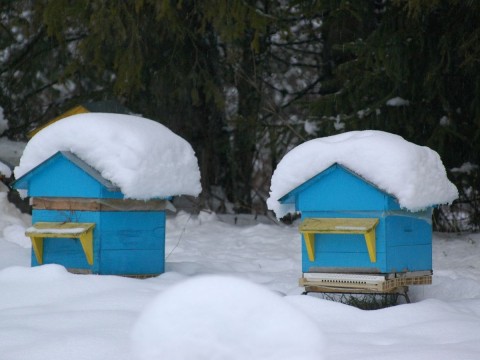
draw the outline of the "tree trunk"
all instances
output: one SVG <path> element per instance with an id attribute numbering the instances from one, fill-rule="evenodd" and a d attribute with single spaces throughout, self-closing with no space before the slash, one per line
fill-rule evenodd
<path id="1" fill-rule="evenodd" d="M 254 167 L 256 144 L 257 128 L 260 109 L 260 97 L 259 92 L 260 76 L 257 72 L 257 60 L 253 51 L 250 46 L 253 35 L 252 31 L 249 37 L 247 35 L 243 45 L 243 55 L 240 68 L 236 75 L 236 84 L 239 98 L 238 111 L 238 115 L 235 122 L 235 128 L 233 133 L 232 154 L 232 181 L 234 206 L 236 212 L 245 213 L 251 212 L 252 206 L 251 184 Z"/>

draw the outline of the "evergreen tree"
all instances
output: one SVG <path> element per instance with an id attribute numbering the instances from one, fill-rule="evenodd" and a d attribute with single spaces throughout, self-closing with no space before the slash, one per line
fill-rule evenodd
<path id="1" fill-rule="evenodd" d="M 200 162 L 204 192 L 202 205 L 217 211 L 226 210 L 227 198 L 240 213 L 263 209 L 271 174 L 279 158 L 293 146 L 310 138 L 353 129 L 380 129 L 399 134 L 416 143 L 427 145 L 438 151 L 448 168 L 457 167 L 468 161 L 477 165 L 480 161 L 479 81 L 476 66 L 479 61 L 479 3 L 474 1 L 438 0 L 427 2 L 415 0 L 318 0 L 314 1 L 252 0 L 177 0 L 136 0 L 127 2 L 50 0 L 0 1 L 0 68 L 1 104 L 10 123 L 10 135 L 18 135 L 82 102 L 115 98 L 135 112 L 163 123 L 192 143 Z M 458 177 L 462 190 L 471 188 L 479 174 L 477 169 L 468 176 Z M 476 201 L 477 193 L 470 190 L 467 201 Z"/>
<path id="2" fill-rule="evenodd" d="M 380 17 L 371 9 L 361 15 L 353 5 L 347 10 L 362 23 L 378 23 L 367 33 L 357 35 L 345 42 L 336 43 L 332 47 L 333 51 L 346 53 L 345 59 L 336 63 L 334 69 L 334 87 L 314 106 L 314 111 L 331 116 L 340 116 L 346 129 L 377 128 L 400 134 L 418 143 L 431 146 L 444 155 L 444 161 L 451 167 L 467 160 L 478 161 L 477 155 L 478 121 L 478 74 L 473 65 L 478 59 L 478 52 L 473 45 L 479 34 L 479 6 L 478 2 L 438 1 L 426 6 L 424 2 L 406 1 L 395 1 L 386 4 Z M 363 2 L 351 2 L 358 6 Z M 476 129 L 471 137 L 471 129 Z"/>
<path id="3" fill-rule="evenodd" d="M 111 80 L 113 94 L 133 110 L 148 117 L 159 120 L 191 142 L 199 157 L 206 200 L 215 194 L 214 188 L 224 189 L 236 212 L 248 212 L 252 211 L 252 180 L 256 175 L 259 156 L 264 155 L 262 142 L 272 140 L 263 130 L 277 126 L 278 117 L 285 117 L 285 111 L 313 86 L 296 87 L 288 84 L 294 91 L 286 91 L 272 75 L 280 69 L 273 64 L 282 64 L 284 73 L 292 61 L 297 62 L 292 54 L 299 51 L 302 45 L 290 49 L 286 59 L 273 50 L 272 36 L 280 34 L 283 38 L 296 36 L 292 26 L 307 21 L 296 1 L 286 5 L 281 1 L 228 1 L 212 0 L 203 2 L 191 1 L 152 1 L 118 2 L 53 0 L 37 6 L 37 11 L 42 13 L 48 33 L 60 44 L 67 44 L 67 35 L 85 34 L 75 48 L 77 55 L 69 64 L 69 75 L 93 73 L 106 84 Z M 259 187 L 266 188 L 271 171 L 262 172 Z M 103 85 L 103 96 L 110 94 L 108 86 Z M 272 141 L 272 154 L 276 153 L 276 140 Z M 314 71 L 318 64 L 303 65 Z M 282 94 L 281 101 L 270 101 Z M 228 92 L 234 93 L 234 97 L 226 98 Z M 287 47 L 289 42 L 283 41 L 281 45 Z M 293 124 L 287 124 L 289 130 Z"/>
<path id="4" fill-rule="evenodd" d="M 480 160 L 479 142 L 480 120 L 479 75 L 475 65 L 479 63 L 480 15 L 480 3 L 473 1 L 441 0 L 428 2 L 399 0 L 387 2 L 358 1 L 354 2 L 336 1 L 323 30 L 328 35 L 331 31 L 338 32 L 336 25 L 342 19 L 354 19 L 350 26 L 339 26 L 343 34 L 350 32 L 352 36 L 333 40 L 331 47 L 334 57 L 331 86 L 312 107 L 312 111 L 317 114 L 319 123 L 330 125 L 330 131 L 334 131 L 332 125 L 341 125 L 341 131 L 356 129 L 378 129 L 396 133 L 415 143 L 428 146 L 438 151 L 448 169 L 459 166 L 468 161 L 478 164 Z M 467 184 L 457 182 L 461 191 Z M 470 181 L 467 188 L 473 184 L 476 174 Z"/>

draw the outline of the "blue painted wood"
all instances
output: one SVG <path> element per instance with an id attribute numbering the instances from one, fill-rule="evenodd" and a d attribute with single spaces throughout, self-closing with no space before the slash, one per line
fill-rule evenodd
<path id="1" fill-rule="evenodd" d="M 391 195 L 387 194 L 341 165 L 336 164 L 314 177 L 290 192 L 281 199 L 280 202 L 289 203 L 296 201 L 296 209 L 299 211 L 346 211 L 344 210 L 357 211 L 387 210 L 400 209 L 397 201 Z"/>
<path id="2" fill-rule="evenodd" d="M 316 234 L 315 237 L 316 250 L 321 253 L 326 252 L 367 252 L 365 237 L 361 234 Z M 386 252 L 385 242 L 383 241 L 381 236 L 376 236 L 376 248 L 377 252 Z"/>
<path id="3" fill-rule="evenodd" d="M 100 222 L 100 212 L 90 211 L 77 211 L 71 210 L 67 211 L 59 210 L 38 210 L 34 209 L 32 212 L 32 223 L 40 222 L 44 221 L 47 222 L 92 222 L 96 223 L 96 224 Z M 95 226 L 97 230 L 100 224 Z"/>
<path id="4" fill-rule="evenodd" d="M 316 250 L 321 254 L 328 252 L 367 252 L 367 251 L 363 234 L 316 234 L 315 237 Z"/>
<path id="5" fill-rule="evenodd" d="M 100 213 L 102 226 L 102 250 L 113 249 L 159 249 L 164 248 L 165 242 L 165 212 L 155 211 L 147 212 L 104 212 Z"/>
<path id="6" fill-rule="evenodd" d="M 387 240 L 387 268 L 392 272 L 417 271 L 432 270 L 432 231 L 431 224 L 425 217 L 423 213 L 421 217 L 393 216 L 388 216 L 385 221 L 388 235 Z M 431 210 L 427 212 L 431 215 Z"/>
<path id="7" fill-rule="evenodd" d="M 163 273 L 165 269 L 165 261 L 164 263 L 165 253 L 164 248 L 151 250 L 108 250 L 102 251 L 101 264 L 102 274 L 121 275 L 150 275 Z"/>
<path id="8" fill-rule="evenodd" d="M 13 187 L 17 189 L 27 189 L 30 197 L 75 197 L 98 198 L 123 198 L 123 194 L 115 187 L 103 178 L 85 163 L 70 153 L 65 153 L 59 152 L 42 163 L 23 176 L 14 183 Z"/>
<path id="9" fill-rule="evenodd" d="M 279 200 L 284 203 L 295 203 L 296 208 L 302 215 L 302 219 L 311 218 L 379 218 L 379 223 L 376 228 L 376 246 L 377 260 L 375 264 L 370 262 L 363 235 L 335 234 L 316 234 L 315 239 L 315 261 L 309 261 L 304 241 L 302 237 L 302 268 L 303 272 L 320 271 L 354 271 L 387 273 L 396 272 L 432 270 L 432 251 L 431 208 L 423 212 L 416 213 L 401 209 L 396 199 L 363 179 L 341 165 L 335 164 L 290 192 Z"/>
<path id="10" fill-rule="evenodd" d="M 93 233 L 93 265 L 89 265 L 86 260 L 82 248 L 75 244 L 79 240 L 56 238 L 52 239 L 48 238 L 44 239 L 44 249 L 43 264 L 53 263 L 62 265 L 67 268 L 82 269 L 90 271 L 93 273 L 100 273 L 99 264 L 98 260 L 100 255 L 100 243 L 98 235 L 101 233 L 101 225 L 99 212 L 83 211 L 68 211 L 46 210 L 34 210 L 32 212 L 32 223 L 41 222 L 91 222 L 96 224 Z M 32 250 L 32 266 L 37 266 L 38 264 Z"/>
<path id="11" fill-rule="evenodd" d="M 381 273 L 385 272 L 386 254 L 384 253 L 377 253 L 377 263 L 371 263 L 367 252 L 338 252 L 316 253 L 315 261 L 312 262 L 308 261 L 308 256 L 304 244 L 302 244 L 302 272 L 318 272 L 331 271 L 335 272 L 340 271 L 362 270 L 362 272 Z"/>
<path id="12" fill-rule="evenodd" d="M 308 257 L 305 242 L 302 237 L 302 266 L 303 270 L 313 268 L 326 268 L 331 267 L 337 269 L 359 268 L 366 269 L 377 272 L 384 272 L 387 270 L 386 259 L 386 248 L 381 236 L 376 236 L 376 263 L 371 263 L 364 237 L 363 235 L 339 234 L 317 234 L 315 237 L 315 259 L 312 263 Z"/>
<path id="13" fill-rule="evenodd" d="M 156 274 L 162 273 L 165 265 L 164 253 L 165 245 L 165 212 L 161 211 L 137 212 L 104 212 L 82 211 L 32 210 L 32 222 L 45 221 L 50 222 L 62 221 L 77 222 L 94 222 L 96 226 L 93 232 L 94 250 L 94 258 L 93 265 L 89 265 L 86 261 L 84 253 L 78 240 L 57 238 L 44 240 L 44 264 L 53 263 L 59 264 L 69 268 L 88 270 L 96 274 L 123 274 L 127 275 Z M 38 266 L 36 259 L 32 254 L 32 266 Z"/>
<path id="14" fill-rule="evenodd" d="M 87 261 L 79 240 L 77 239 L 53 238 L 44 238 L 44 245 L 43 264 L 60 264 L 72 269 L 83 269 L 93 271 L 93 267 L 89 265 Z M 35 260 L 32 266 L 38 266 L 34 255 L 31 260 Z"/>
<path id="15" fill-rule="evenodd" d="M 316 234 L 315 239 L 315 261 L 310 262 L 307 255 L 305 244 L 302 238 L 302 271 L 308 271 L 313 268 L 333 268 L 347 270 L 351 268 L 362 268 L 364 272 L 370 269 L 384 273 L 411 271 L 423 271 L 432 269 L 432 236 L 431 225 L 423 216 L 419 218 L 404 215 L 400 215 L 381 217 L 376 229 L 377 263 L 370 263 L 363 235 L 333 234 Z M 337 217 L 338 213 L 320 213 L 326 217 Z"/>
<path id="16" fill-rule="evenodd" d="M 421 219 L 413 216 L 398 216 L 394 215 L 385 217 L 386 230 L 388 234 L 388 242 L 387 246 L 392 247 L 399 246 L 423 244 L 432 244 L 432 232 L 431 223 L 422 217 Z"/>
<path id="17" fill-rule="evenodd" d="M 96 274 L 116 274 L 133 275 L 158 274 L 164 272 L 165 234 L 165 211 L 121 211 L 111 212 L 77 211 L 39 210 L 33 209 L 32 214 L 32 222 L 91 222 L 96 224 L 93 233 L 93 265 L 89 265 L 78 239 L 50 238 L 44 239 L 43 264 L 54 263 L 63 265 L 67 268 L 88 270 Z M 35 197 L 90 198 L 102 199 L 107 198 L 124 199 L 123 195 L 118 188 L 105 179 L 94 169 L 70 152 L 58 152 L 16 181 L 13 186 L 18 189 L 27 189 L 29 196 Z M 32 266 L 38 265 L 32 250 Z"/>
<path id="18" fill-rule="evenodd" d="M 428 271 L 432 270 L 432 244 L 421 244 L 417 245 L 389 247 L 387 255 L 387 268 L 388 272 L 397 272 Z"/>

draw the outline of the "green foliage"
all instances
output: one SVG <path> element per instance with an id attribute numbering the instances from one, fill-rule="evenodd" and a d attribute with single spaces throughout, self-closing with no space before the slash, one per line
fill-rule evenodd
<path id="1" fill-rule="evenodd" d="M 251 211 L 250 180 L 252 176 L 260 101 L 261 95 L 258 91 L 262 77 L 260 55 L 264 50 L 264 38 L 272 18 L 262 11 L 261 3 L 253 1 L 168 1 L 146 0 L 126 2 L 83 1 L 51 0 L 38 7 L 36 11 L 42 14 L 49 35 L 66 49 L 72 32 L 84 35 L 75 48 L 78 53 L 69 63 L 64 76 L 70 77 L 76 74 L 92 74 L 101 81 L 106 94 L 111 94 L 120 99 L 130 108 L 151 118 L 158 119 L 191 142 L 201 160 L 202 179 L 207 197 L 210 186 L 221 185 L 240 211 Z M 228 124 L 225 114 L 225 88 L 232 85 L 238 88 L 240 107 L 236 120 Z"/>
<path id="2" fill-rule="evenodd" d="M 397 133 L 417 143 L 431 146 L 440 153 L 449 167 L 458 165 L 467 160 L 478 162 L 478 92 L 479 76 L 473 64 L 478 63 L 478 50 L 472 47 L 479 35 L 479 2 L 452 1 L 431 2 L 405 1 L 396 1 L 386 4 L 379 17 L 372 8 L 365 12 L 359 12 L 358 7 L 367 2 L 352 2 L 348 8 L 349 13 L 368 30 L 362 35 L 332 44 L 332 50 L 344 53 L 335 64 L 333 75 L 336 86 L 311 108 L 315 113 L 330 116 L 340 115 L 345 123 L 345 129 L 356 129 L 375 128 Z M 388 106 L 387 101 L 397 96 L 408 101 L 408 106 Z M 370 26 L 372 19 L 376 19 L 376 26 Z"/>
<path id="3" fill-rule="evenodd" d="M 22 1 L 5 1 L 0 4 L 0 60 L 0 86 L 2 90 L 0 94 L 0 102 L 10 123 L 9 135 L 24 134 L 32 122 L 41 121 L 44 115 L 49 112 L 56 102 L 61 102 L 64 93 L 71 84 L 67 82 L 63 74 L 68 65 L 71 54 L 62 52 L 60 44 L 55 38 L 49 37 L 41 15 L 35 11 L 35 6 L 41 6 L 44 2 Z"/>
<path id="4" fill-rule="evenodd" d="M 339 116 L 345 125 L 341 130 L 364 129 L 377 129 L 399 134 L 413 142 L 431 147 L 437 151 L 448 168 L 459 166 L 468 161 L 478 164 L 480 160 L 479 137 L 480 133 L 479 92 L 480 76 L 476 68 L 480 60 L 478 46 L 480 27 L 480 3 L 473 1 L 442 0 L 425 2 L 400 0 L 385 3 L 382 8 L 371 8 L 366 11 L 359 11 L 359 7 L 366 9 L 369 2 L 362 1 L 349 3 L 339 2 L 331 13 L 332 20 L 326 22 L 327 29 L 337 22 L 337 12 L 345 13 L 347 5 L 348 13 L 360 24 L 352 23 L 352 27 L 367 30 L 360 34 L 355 34 L 351 38 L 335 39 L 331 49 L 343 55 L 334 57 L 336 61 L 332 71 L 334 85 L 319 101 L 312 104 L 311 111 L 323 120 Z M 389 106 L 389 99 L 399 98 L 409 101 L 399 106 Z M 456 183 L 461 189 L 465 183 Z"/>

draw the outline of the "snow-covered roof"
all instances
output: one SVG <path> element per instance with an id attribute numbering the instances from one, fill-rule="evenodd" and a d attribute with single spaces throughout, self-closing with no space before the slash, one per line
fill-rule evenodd
<path id="1" fill-rule="evenodd" d="M 87 113 L 67 117 L 43 129 L 29 141 L 20 160 L 20 164 L 14 170 L 15 179 L 18 179 L 50 157 L 60 151 L 70 151 L 100 173 L 103 177 L 119 187 L 126 198 L 146 199 L 179 195 L 189 195 L 196 196 L 201 192 L 200 175 L 197 159 L 189 143 L 158 122 L 137 116 L 105 113 Z"/>
<path id="2" fill-rule="evenodd" d="M 445 169 L 438 154 L 430 148 L 414 144 L 405 140 L 400 136 L 380 131 L 368 130 L 366 131 L 355 131 L 308 141 L 298 146 L 285 155 L 278 165 L 272 177 L 271 183 L 270 196 L 267 202 L 268 208 L 274 211 L 279 218 L 290 212 L 295 212 L 294 204 L 280 204 L 278 200 L 297 187 L 336 163 L 343 165 L 380 189 L 393 196 L 398 200 L 401 207 L 413 211 L 418 211 L 437 204 L 450 203 L 458 197 L 458 190 L 447 178 Z"/>

